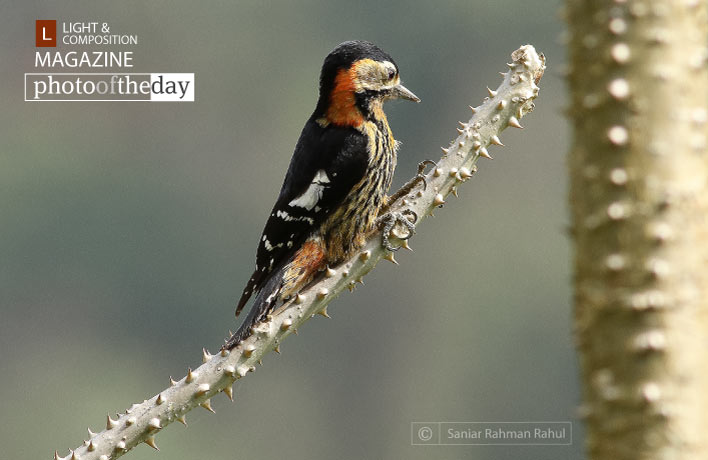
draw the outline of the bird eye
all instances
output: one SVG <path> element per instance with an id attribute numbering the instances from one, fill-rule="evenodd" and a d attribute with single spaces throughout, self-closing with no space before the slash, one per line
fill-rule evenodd
<path id="1" fill-rule="evenodd" d="M 395 69 L 389 69 L 388 72 L 388 79 L 390 80 L 394 78 L 396 74 L 396 73 Z"/>

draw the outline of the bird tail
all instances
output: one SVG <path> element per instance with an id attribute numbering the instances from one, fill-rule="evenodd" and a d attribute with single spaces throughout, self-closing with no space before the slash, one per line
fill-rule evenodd
<path id="1" fill-rule="evenodd" d="M 237 307 L 237 314 L 242 309 L 252 292 L 253 286 L 260 285 L 256 292 L 254 302 L 248 315 L 235 334 L 227 340 L 223 348 L 227 350 L 233 349 L 242 341 L 252 334 L 252 327 L 265 319 L 274 309 L 278 301 L 282 298 L 289 298 L 294 295 L 309 282 L 326 266 L 325 259 L 325 253 L 320 239 L 312 239 L 305 242 L 300 249 L 294 252 L 272 271 L 266 275 L 265 279 L 261 284 L 261 279 L 254 274 L 248 284 Z"/>
<path id="2" fill-rule="evenodd" d="M 239 328 L 226 342 L 223 348 L 227 350 L 233 349 L 242 341 L 252 334 L 252 327 L 259 322 L 265 319 L 266 316 L 273 311 L 278 300 L 283 284 L 284 275 L 287 269 L 288 264 L 283 264 L 281 267 L 271 272 L 263 285 L 256 295 L 252 306 L 244 321 Z M 237 314 L 243 306 L 240 301 Z"/>
<path id="3" fill-rule="evenodd" d="M 259 284 L 263 275 L 263 272 L 257 269 L 252 275 L 243 291 L 236 308 L 235 312 L 235 316 L 238 318 L 243 308 L 250 298 L 254 291 L 258 290 L 257 287 Z"/>

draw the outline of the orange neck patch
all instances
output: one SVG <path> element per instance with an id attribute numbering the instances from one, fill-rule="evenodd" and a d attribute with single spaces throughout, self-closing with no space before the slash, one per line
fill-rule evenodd
<path id="1" fill-rule="evenodd" d="M 330 103 L 326 113 L 327 120 L 336 125 L 358 127 L 362 125 L 364 121 L 364 117 L 356 105 L 355 94 L 355 68 L 350 69 L 341 69 L 335 78 L 334 87 L 330 95 Z"/>

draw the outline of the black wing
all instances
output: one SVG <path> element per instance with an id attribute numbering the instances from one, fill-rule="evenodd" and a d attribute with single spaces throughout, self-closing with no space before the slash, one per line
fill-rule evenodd
<path id="1" fill-rule="evenodd" d="M 248 282 L 238 303 L 236 313 L 237 317 L 253 293 L 259 291 L 272 272 L 291 257 L 294 253 L 344 199 L 355 184 L 359 182 L 365 174 L 368 162 L 368 144 L 364 135 L 355 128 L 330 126 L 322 127 L 315 121 L 313 116 L 304 127 L 294 152 L 278 198 L 267 221 L 260 240 L 256 256 L 256 268 Z"/>

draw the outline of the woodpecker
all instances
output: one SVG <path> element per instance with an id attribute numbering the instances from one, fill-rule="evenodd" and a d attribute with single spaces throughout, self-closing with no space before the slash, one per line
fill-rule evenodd
<path id="1" fill-rule="evenodd" d="M 385 231 L 390 230 L 392 222 L 399 221 L 412 230 L 410 220 L 398 214 L 379 215 L 387 204 L 387 196 L 396 164 L 398 143 L 394 138 L 383 109 L 384 101 L 392 99 L 402 99 L 419 102 L 419 98 L 401 84 L 398 67 L 392 57 L 369 41 L 347 41 L 337 46 L 324 60 L 319 80 L 319 97 L 315 110 L 305 124 L 296 146 L 279 195 L 265 225 L 257 250 L 255 270 L 247 283 L 236 308 L 237 317 L 251 296 L 255 295 L 254 303 L 243 324 L 223 347 L 231 350 L 252 333 L 252 326 L 266 318 L 278 303 L 294 296 L 321 271 L 342 261 L 362 247 L 367 236 L 377 224 L 385 221 Z M 383 244 L 390 250 L 395 250 L 390 245 L 385 233 Z"/>

